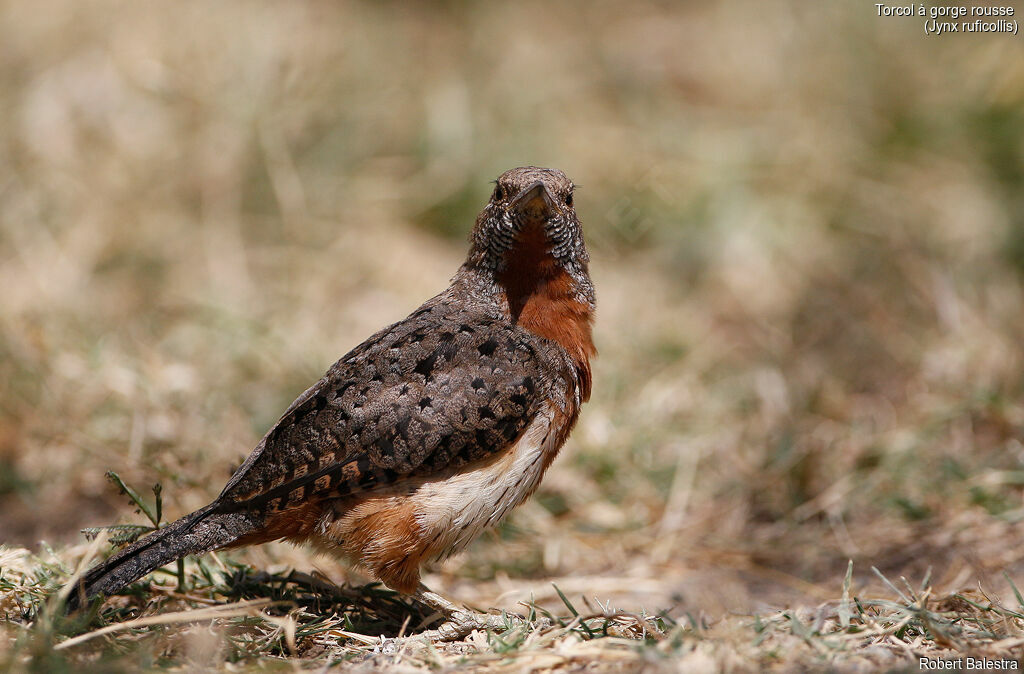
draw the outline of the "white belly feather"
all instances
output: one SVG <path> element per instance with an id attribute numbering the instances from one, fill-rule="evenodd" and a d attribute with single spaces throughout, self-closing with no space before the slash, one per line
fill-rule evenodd
<path id="1" fill-rule="evenodd" d="M 557 434 L 551 427 L 554 415 L 549 409 L 537 416 L 513 447 L 501 456 L 474 469 L 452 475 L 443 480 L 423 483 L 411 496 L 416 505 L 416 519 L 426 540 L 435 540 L 430 546 L 430 556 L 434 558 L 444 557 L 462 549 L 478 536 L 485 528 L 496 523 L 534 491 L 548 462 L 544 457 L 558 449 L 554 445 Z"/>

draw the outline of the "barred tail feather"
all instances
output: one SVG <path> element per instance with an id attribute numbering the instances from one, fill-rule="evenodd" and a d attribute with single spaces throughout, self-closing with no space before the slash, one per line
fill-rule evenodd
<path id="1" fill-rule="evenodd" d="M 150 572 L 190 554 L 200 554 L 226 546 L 258 528 L 253 516 L 246 513 L 217 513 L 215 503 L 183 517 L 135 542 L 87 571 L 68 599 L 68 611 L 75 610 L 83 598 L 87 601 L 100 594 L 113 594 Z"/>

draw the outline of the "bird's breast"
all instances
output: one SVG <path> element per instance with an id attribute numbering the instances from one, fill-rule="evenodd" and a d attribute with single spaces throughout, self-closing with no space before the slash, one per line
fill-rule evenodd
<path id="1" fill-rule="evenodd" d="M 514 254 L 510 256 L 505 269 L 499 275 L 498 280 L 505 293 L 511 321 L 532 334 L 559 344 L 573 360 L 577 371 L 583 401 L 589 400 L 591 384 L 590 358 L 597 353 L 592 338 L 593 309 L 589 303 L 583 300 L 576 280 L 558 263 L 547 249 L 547 243 L 541 228 L 533 227 L 524 231 L 517 242 Z"/>

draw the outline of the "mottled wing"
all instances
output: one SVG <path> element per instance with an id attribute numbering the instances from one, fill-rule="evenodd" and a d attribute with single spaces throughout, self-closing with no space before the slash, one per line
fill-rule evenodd
<path id="1" fill-rule="evenodd" d="M 409 474 L 425 475 L 472 461 L 509 447 L 539 410 L 547 392 L 546 361 L 532 337 L 493 316 L 470 316 L 454 307 L 455 303 L 441 294 L 407 319 L 376 334 L 336 363 L 321 380 L 298 398 L 230 481 L 221 496 L 221 509 L 275 512 L 314 500 L 345 496 L 392 483 Z"/>

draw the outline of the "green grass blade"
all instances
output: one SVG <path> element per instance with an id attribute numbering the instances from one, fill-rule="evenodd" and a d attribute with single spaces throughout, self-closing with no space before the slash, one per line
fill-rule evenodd
<path id="1" fill-rule="evenodd" d="M 125 494 L 131 499 L 141 512 L 143 512 L 152 523 L 154 527 L 159 527 L 159 520 L 148 506 L 144 502 L 137 492 L 128 486 L 116 472 L 112 471 L 107 471 L 106 476 Z"/>
<path id="2" fill-rule="evenodd" d="M 556 591 L 558 595 L 574 617 L 578 617 L 579 613 L 578 612 L 563 592 L 553 582 L 552 585 Z"/>
<path id="3" fill-rule="evenodd" d="M 1024 610 L 1024 598 L 1013 581 L 1008 574 L 1004 569 L 1003 574 L 1007 581 L 1010 585 L 1013 591 L 1019 606 Z"/>

